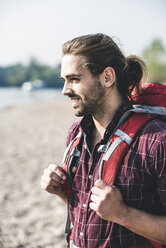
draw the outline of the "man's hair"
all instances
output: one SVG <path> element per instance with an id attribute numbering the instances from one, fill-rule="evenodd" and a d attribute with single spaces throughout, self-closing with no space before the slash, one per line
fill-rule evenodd
<path id="1" fill-rule="evenodd" d="M 116 82 L 119 93 L 123 96 L 126 95 L 131 98 L 131 93 L 134 89 L 139 90 L 139 86 L 142 80 L 147 73 L 147 68 L 145 63 L 140 57 L 133 55 L 125 57 L 117 45 L 112 38 L 104 34 L 98 33 L 99 34 L 94 34 L 82 36 L 76 38 L 72 40 L 65 43 L 62 48 L 63 55 L 69 54 L 78 55 L 84 56 L 85 60 L 85 65 L 90 71 L 94 76 L 98 76 L 103 72 L 106 67 L 110 67 L 114 68 L 116 75 Z"/>

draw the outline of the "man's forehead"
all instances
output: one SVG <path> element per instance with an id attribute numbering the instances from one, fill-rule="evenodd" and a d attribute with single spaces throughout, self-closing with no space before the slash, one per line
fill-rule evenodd
<path id="1" fill-rule="evenodd" d="M 79 55 L 75 55 L 67 54 L 68 55 L 64 55 L 62 59 L 61 73 L 63 74 L 67 74 L 72 72 L 73 73 L 80 71 L 83 69 L 83 65 L 85 61 L 85 58 L 84 57 Z"/>
<path id="2" fill-rule="evenodd" d="M 76 62 L 74 63 L 79 62 L 83 59 L 83 56 L 79 55 L 69 54 L 65 54 L 64 56 L 63 54 L 62 61 L 63 62 L 68 62 L 66 63 Z"/>

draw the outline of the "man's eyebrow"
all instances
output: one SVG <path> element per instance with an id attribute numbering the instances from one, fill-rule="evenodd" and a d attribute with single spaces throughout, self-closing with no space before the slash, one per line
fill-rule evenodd
<path id="1" fill-rule="evenodd" d="M 68 74 L 70 75 L 66 75 L 65 78 L 78 77 L 81 77 L 81 74 Z M 63 80 L 65 79 L 62 77 L 60 78 Z"/>

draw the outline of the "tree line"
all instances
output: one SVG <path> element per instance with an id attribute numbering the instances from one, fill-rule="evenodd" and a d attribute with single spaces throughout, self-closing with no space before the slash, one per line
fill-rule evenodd
<path id="1" fill-rule="evenodd" d="M 21 86 L 24 82 L 29 81 L 33 81 L 37 79 L 43 80 L 43 81 L 47 87 L 62 87 L 62 83 L 60 77 L 60 64 L 55 67 L 50 67 L 50 66 L 39 63 L 36 59 L 32 58 L 30 62 L 27 66 L 20 64 L 13 65 L 5 67 L 0 67 L 0 86 Z M 149 73 L 148 76 L 148 81 L 166 82 L 166 50 L 161 40 L 159 39 L 154 39 L 143 51 L 141 55 L 145 60 L 147 64 Z"/>
<path id="2" fill-rule="evenodd" d="M 148 81 L 151 81 L 163 83 L 165 82 L 166 84 L 166 49 L 160 39 L 154 39 L 149 46 L 146 47 L 142 53 L 142 56 L 147 64 L 148 68 Z"/>
<path id="3" fill-rule="evenodd" d="M 47 87 L 62 87 L 62 83 L 60 77 L 60 64 L 55 67 L 51 67 L 47 65 L 44 65 L 40 63 L 34 58 L 32 58 L 30 62 L 27 66 L 20 64 L 13 65 L 5 67 L 0 67 L 0 86 L 20 86 L 25 82 L 34 81 L 37 79 L 39 79 L 43 81 Z"/>

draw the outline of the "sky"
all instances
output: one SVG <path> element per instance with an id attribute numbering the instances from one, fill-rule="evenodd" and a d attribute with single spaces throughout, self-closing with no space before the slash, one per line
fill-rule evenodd
<path id="1" fill-rule="evenodd" d="M 0 0 L 0 66 L 6 66 L 18 63 L 27 64 L 31 58 L 36 58 L 40 63 L 55 66 L 61 61 L 61 47 L 63 43 L 76 37 L 82 35 L 96 33 L 104 33 L 114 38 L 126 56 L 133 54 L 141 55 L 143 49 L 149 45 L 154 38 L 160 38 L 166 48 L 166 0 Z"/>

